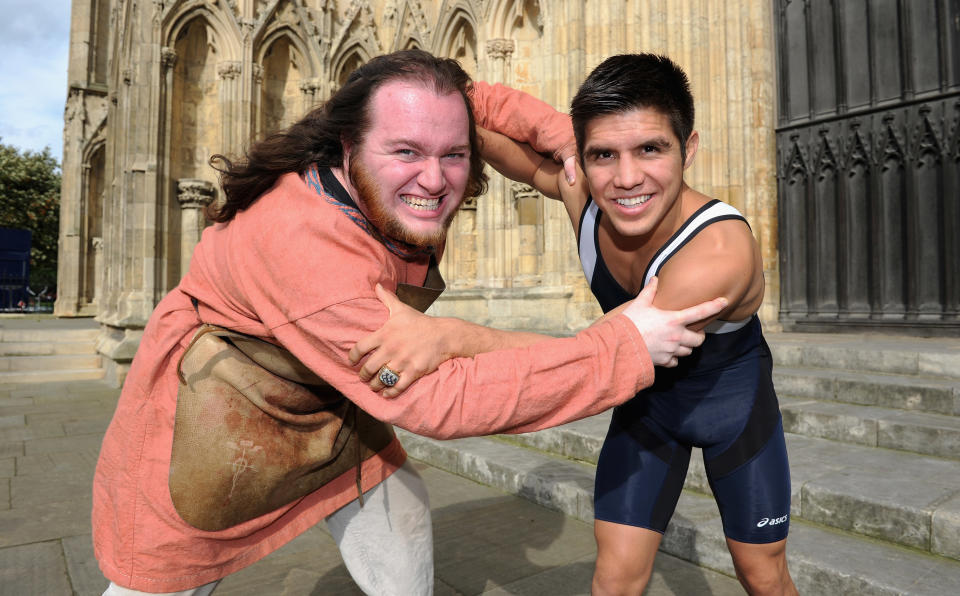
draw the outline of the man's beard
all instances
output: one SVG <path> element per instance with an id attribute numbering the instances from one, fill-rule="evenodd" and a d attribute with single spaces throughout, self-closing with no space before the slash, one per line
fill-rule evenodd
<path id="1" fill-rule="evenodd" d="M 385 236 L 419 248 L 439 248 L 444 243 L 447 230 L 456 211 L 452 211 L 437 229 L 430 232 L 420 232 L 411 230 L 405 226 L 397 216 L 389 211 L 381 194 L 380 189 L 372 176 L 359 158 L 352 156 L 348 164 L 348 174 L 350 182 L 356 190 L 365 215 L 371 224 L 379 230 Z M 448 196 L 442 200 L 451 200 Z"/>

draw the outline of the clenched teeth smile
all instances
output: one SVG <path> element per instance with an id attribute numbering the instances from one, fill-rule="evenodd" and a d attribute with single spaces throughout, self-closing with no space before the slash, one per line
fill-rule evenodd
<path id="1" fill-rule="evenodd" d="M 416 197 L 408 195 L 402 195 L 401 198 L 405 204 L 416 210 L 425 210 L 423 211 L 435 210 L 438 208 L 441 201 L 441 197 L 433 198 Z"/>
<path id="2" fill-rule="evenodd" d="M 646 203 L 650 199 L 652 195 L 649 194 L 636 197 L 625 198 L 619 199 L 614 199 L 615 202 L 621 206 L 630 207 Z"/>

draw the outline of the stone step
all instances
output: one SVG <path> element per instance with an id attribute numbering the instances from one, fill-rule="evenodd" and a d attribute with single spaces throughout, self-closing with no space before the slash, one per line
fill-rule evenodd
<path id="1" fill-rule="evenodd" d="M 828 440 L 787 434 L 792 482 L 792 514 L 805 520 L 950 558 L 960 561 L 960 461 L 944 459 L 904 452 L 839 443 Z M 688 485 L 705 492 L 709 491 L 701 457 L 691 463 Z"/>
<path id="2" fill-rule="evenodd" d="M 822 368 L 909 375 L 960 380 L 960 338 L 918 338 L 873 334 L 818 334 L 796 333 L 764 333 L 777 366 Z"/>
<path id="3" fill-rule="evenodd" d="M 0 357 L 0 372 L 58 371 L 65 370 L 99 369 L 101 365 L 101 357 L 97 355 L 80 354 L 82 355 L 10 356 Z"/>
<path id="4" fill-rule="evenodd" d="M 787 434 L 792 480 L 792 512 L 796 517 L 960 560 L 960 461 L 891 450 L 859 446 L 792 434 Z M 501 439 L 552 454 L 573 458 L 595 465 L 610 417 L 608 413 L 540 432 L 500 437 Z M 699 450 L 694 450 L 685 487 L 709 495 L 710 491 Z"/>
<path id="5" fill-rule="evenodd" d="M 960 417 L 893 409 L 779 396 L 785 431 L 791 433 L 872 447 L 880 447 L 960 460 Z"/>
<path id="6" fill-rule="evenodd" d="M 795 516 L 791 523 L 788 556 L 792 574 L 801 594 L 849 594 L 887 596 L 893 594 L 938 595 L 958 593 L 960 586 L 960 562 L 950 559 L 806 522 Z M 583 463 L 528 449 L 493 438 L 477 438 L 437 441 L 398 431 L 405 447 L 412 457 L 463 476 L 527 498 L 585 521 L 592 521 L 593 467 Z M 732 563 L 727 553 L 717 508 L 711 496 L 692 490 L 685 490 L 662 543 L 661 550 L 711 569 L 733 575 Z M 593 437 L 589 428 L 584 434 Z"/>
<path id="7" fill-rule="evenodd" d="M 47 383 L 65 382 L 83 380 L 97 380 L 105 378 L 105 371 L 102 369 L 83 369 L 77 370 L 37 371 L 15 372 L 0 372 L 0 385 Z"/>
<path id="8" fill-rule="evenodd" d="M 98 328 L 89 328 L 75 329 L 37 326 L 29 328 L 9 328 L 0 326 L 0 343 L 35 343 L 76 342 L 87 342 L 94 344 L 100 332 Z"/>
<path id="9" fill-rule="evenodd" d="M 35 342 L 8 342 L 0 343 L 0 357 L 11 356 L 35 356 L 64 355 L 97 354 L 95 341 L 84 340 L 79 341 Z"/>
<path id="10" fill-rule="evenodd" d="M 866 373 L 826 369 L 798 368 L 780 366 L 773 369 L 774 382 L 778 396 L 813 399 L 951 415 L 960 415 L 960 384 L 955 380 L 873 372 Z"/>

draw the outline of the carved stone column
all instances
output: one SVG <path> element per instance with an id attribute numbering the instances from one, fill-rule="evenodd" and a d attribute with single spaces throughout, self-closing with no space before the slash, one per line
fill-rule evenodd
<path id="1" fill-rule="evenodd" d="M 103 288 L 103 237 L 93 237 L 91 244 L 94 254 L 94 289 L 92 298 L 89 304 L 94 307 L 98 304 Z"/>
<path id="2" fill-rule="evenodd" d="M 177 175 L 184 175 L 175 164 L 175 154 L 184 145 L 178 141 L 182 130 L 182 105 L 175 105 L 174 90 L 176 85 L 182 85 L 183 81 L 176 81 L 178 56 L 174 47 L 163 47 L 159 50 L 162 82 L 159 98 L 159 104 L 164 112 L 163 119 L 165 123 L 159 140 L 166 158 L 158 161 L 158 178 L 161 186 L 159 198 L 165 205 L 164 209 L 169 217 L 175 217 L 176 206 L 172 204 L 172 198 L 177 196 Z M 167 225 L 165 231 L 166 258 L 168 263 L 176 257 L 174 253 L 177 240 L 173 235 L 173 225 Z M 167 282 L 171 281 L 175 275 L 170 273 Z M 171 267 L 167 266 L 164 271 L 169 271 Z M 184 58 L 186 64 L 189 58 Z"/>
<path id="3" fill-rule="evenodd" d="M 241 108 L 242 100 L 240 80 L 241 70 L 241 61 L 224 61 L 217 64 L 217 73 L 220 80 L 219 98 L 221 109 L 221 119 L 220 123 L 221 137 L 221 147 L 223 151 L 231 152 L 241 145 L 241 141 L 238 137 L 238 128 L 231 123 L 238 123 L 246 117 Z"/>
<path id="4" fill-rule="evenodd" d="M 490 197 L 482 201 L 478 213 L 478 227 L 480 231 L 480 268 L 479 275 L 482 285 L 494 288 L 508 287 L 514 274 L 515 247 L 518 240 L 515 211 L 512 207 L 512 197 L 508 181 L 500 175 L 493 175 L 490 184 Z M 510 59 L 515 49 L 515 41 L 508 39 L 491 39 L 487 43 L 489 82 L 499 82 L 510 84 Z"/>
<path id="5" fill-rule="evenodd" d="M 249 16 L 238 20 L 241 31 L 241 58 L 235 101 L 235 112 L 239 117 L 235 122 L 225 121 L 221 126 L 234 128 L 231 138 L 238 144 L 223 148 L 234 153 L 258 134 L 258 115 L 260 111 L 260 91 L 262 83 L 262 66 L 256 63 L 254 56 L 254 37 L 259 19 L 249 17 L 253 13 L 244 8 L 240 8 L 241 13 Z M 251 2 L 250 5 L 258 5 L 263 6 L 263 2 Z"/>
<path id="6" fill-rule="evenodd" d="M 82 154 L 87 119 L 84 92 L 76 89 L 71 89 L 65 105 L 64 126 L 63 161 L 61 195 L 58 271 L 57 275 L 58 291 L 54 311 L 57 316 L 77 316 L 81 307 L 82 243 L 81 230 L 83 226 L 82 215 L 83 190 L 87 176 L 82 164 Z"/>
<path id="7" fill-rule="evenodd" d="M 303 80 L 300 84 L 301 96 L 301 104 L 299 113 L 304 114 L 318 104 L 320 100 L 320 93 L 322 89 L 322 82 L 317 78 Z"/>
<path id="8" fill-rule="evenodd" d="M 264 127 L 263 85 L 264 75 L 264 70 L 261 64 L 254 63 L 251 65 L 252 71 L 251 112 L 252 116 L 251 123 L 254 137 L 260 138 L 265 134 Z"/>
<path id="9" fill-rule="evenodd" d="M 518 261 L 514 277 L 515 285 L 526 286 L 537 285 L 541 272 L 541 256 L 543 249 L 541 238 L 542 228 L 542 212 L 540 203 L 539 194 L 535 189 L 528 185 L 512 181 L 511 188 L 516 212 L 519 235 L 518 250 Z"/>
<path id="10" fill-rule="evenodd" d="M 509 78 L 509 73 L 510 59 L 516 47 L 514 40 L 501 38 L 488 40 L 486 46 L 488 58 L 491 58 L 489 72 L 491 82 L 507 82 Z"/>
<path id="11" fill-rule="evenodd" d="M 238 61 L 222 61 L 217 66 L 217 73 L 220 78 L 226 80 L 236 80 L 241 71 L 241 63 Z"/>
<path id="12" fill-rule="evenodd" d="M 199 240 L 206 223 L 204 209 L 214 198 L 215 191 L 214 186 L 211 182 L 199 179 L 179 179 L 177 186 L 177 198 L 181 208 L 181 250 L 180 265 L 181 277 L 186 273 L 193 251 Z"/>
<path id="13" fill-rule="evenodd" d="M 174 48 L 163 46 L 160 51 L 160 60 L 162 69 L 164 73 L 175 66 L 177 58 L 177 54 Z"/>

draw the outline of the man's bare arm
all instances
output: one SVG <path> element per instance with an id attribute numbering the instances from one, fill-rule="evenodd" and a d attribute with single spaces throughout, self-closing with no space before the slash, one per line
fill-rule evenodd
<path id="1" fill-rule="evenodd" d="M 557 200 L 561 198 L 558 181 L 562 171 L 561 166 L 551 159 L 535 152 L 529 145 L 521 143 L 499 133 L 477 127 L 477 133 L 480 140 L 481 156 L 492 167 L 507 178 L 529 185 L 545 196 Z"/>
<path id="2" fill-rule="evenodd" d="M 477 132 L 481 142 L 481 154 L 484 160 L 506 177 L 529 185 L 545 196 L 562 201 L 568 214 L 575 227 L 589 192 L 585 176 L 578 176 L 566 170 L 568 164 L 575 173 L 579 169 L 572 156 L 567 164 L 562 165 L 534 151 L 532 147 L 496 132 L 477 127 Z"/>
<path id="3" fill-rule="evenodd" d="M 731 220 L 712 224 L 704 229 L 666 263 L 659 273 L 660 285 L 655 304 L 663 309 L 676 309 L 700 302 L 710 296 L 723 295 L 729 297 L 729 306 L 714 318 L 732 321 L 745 319 L 757 312 L 762 301 L 764 290 L 762 263 L 756 242 L 747 226 L 740 220 Z M 702 321 L 694 328 L 702 328 L 711 321 Z"/>

